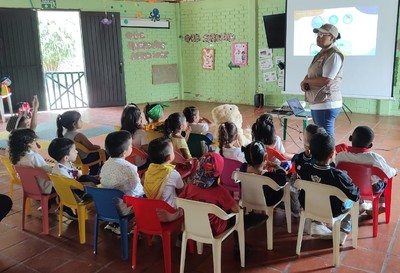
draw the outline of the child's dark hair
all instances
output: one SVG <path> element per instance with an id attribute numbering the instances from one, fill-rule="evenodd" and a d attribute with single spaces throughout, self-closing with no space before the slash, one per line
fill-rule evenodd
<path id="1" fill-rule="evenodd" d="M 170 152 L 170 147 L 169 143 L 171 143 L 170 139 L 166 137 L 162 137 L 155 139 L 150 142 L 148 148 L 148 152 L 149 158 L 152 163 L 158 164 L 162 164 L 166 162 L 167 158 L 171 151 Z"/>
<path id="2" fill-rule="evenodd" d="M 374 139 L 374 133 L 372 129 L 370 127 L 366 126 L 360 126 L 356 127 L 351 137 L 352 145 L 354 147 L 364 148 L 368 148 L 372 147 L 372 143 Z"/>
<path id="3" fill-rule="evenodd" d="M 185 121 L 186 120 L 184 115 L 180 112 L 176 112 L 168 116 L 169 117 L 165 120 L 164 131 L 165 136 L 169 136 L 168 137 L 175 132 L 180 129 L 181 126 Z"/>
<path id="4" fill-rule="evenodd" d="M 198 114 L 199 110 L 194 106 L 188 106 L 190 107 L 186 107 L 183 111 L 183 113 L 188 123 L 193 123 L 194 121 L 194 117 Z"/>
<path id="5" fill-rule="evenodd" d="M 9 152 L 9 157 L 11 161 L 14 165 L 18 163 L 22 157 L 26 155 L 26 153 L 30 150 L 30 146 L 29 145 L 34 142 L 34 140 L 38 138 L 36 134 L 32 129 L 28 128 L 23 128 L 25 129 L 16 129 L 12 131 L 11 132 L 9 136 L 8 142 Z"/>
<path id="6" fill-rule="evenodd" d="M 57 136 L 59 137 L 63 137 L 63 127 L 70 131 L 74 129 L 74 124 L 78 122 L 81 117 L 81 115 L 78 111 L 72 110 L 71 111 L 67 111 L 60 115 L 59 114 L 56 121 L 57 127 Z"/>
<path id="7" fill-rule="evenodd" d="M 253 125 L 252 128 L 252 136 L 253 140 L 258 141 L 260 141 L 266 145 L 272 145 L 275 143 L 276 139 L 276 133 L 274 125 L 272 116 L 269 114 L 262 114 L 256 121 Z"/>
<path id="8" fill-rule="evenodd" d="M 48 153 L 52 158 L 58 162 L 65 156 L 69 155 L 74 144 L 74 141 L 71 140 L 67 138 L 54 138 L 49 145 L 48 149 Z"/>
<path id="9" fill-rule="evenodd" d="M 124 109 L 121 116 L 121 130 L 125 130 L 129 132 L 133 135 L 134 135 L 137 130 L 142 128 L 142 126 L 140 122 L 141 113 L 140 109 L 136 104 L 132 103 L 129 103 Z"/>
<path id="10" fill-rule="evenodd" d="M 265 145 L 260 141 L 253 141 L 245 147 L 242 147 L 242 150 L 244 153 L 246 161 L 250 166 L 259 166 L 264 162 L 266 153 Z"/>
<path id="11" fill-rule="evenodd" d="M 129 141 L 132 137 L 131 133 L 127 131 L 123 130 L 119 130 L 121 131 L 117 131 L 110 133 L 106 136 L 105 143 L 105 147 L 106 151 L 112 159 L 113 158 L 119 158 L 123 152 L 129 149 Z"/>
<path id="12" fill-rule="evenodd" d="M 326 133 L 326 130 L 322 127 L 319 126 L 315 124 L 309 124 L 305 129 L 311 136 L 316 134 L 317 133 Z"/>
<path id="13" fill-rule="evenodd" d="M 334 151 L 335 147 L 334 139 L 328 134 L 326 133 L 315 133 L 317 134 L 313 135 L 310 141 L 310 151 L 312 155 L 313 158 L 317 161 L 322 161 L 327 160 L 330 154 Z"/>
<path id="14" fill-rule="evenodd" d="M 232 122 L 224 122 L 219 126 L 218 131 L 219 151 L 220 155 L 223 156 L 223 149 L 224 145 L 228 144 L 234 141 L 238 134 L 238 131 L 236 125 Z"/>

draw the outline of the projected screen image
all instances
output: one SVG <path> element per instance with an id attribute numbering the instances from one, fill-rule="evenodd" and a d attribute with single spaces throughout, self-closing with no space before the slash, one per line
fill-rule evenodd
<path id="1" fill-rule="evenodd" d="M 315 56 L 320 50 L 316 43 L 316 34 L 312 32 L 314 28 L 317 28 L 326 23 L 334 24 L 340 30 L 341 38 L 336 41 L 336 45 L 346 56 L 374 56 L 376 53 L 378 18 L 379 8 L 376 5 L 364 6 L 324 9 L 306 10 L 294 10 L 294 37 L 293 52 L 294 56 Z"/>

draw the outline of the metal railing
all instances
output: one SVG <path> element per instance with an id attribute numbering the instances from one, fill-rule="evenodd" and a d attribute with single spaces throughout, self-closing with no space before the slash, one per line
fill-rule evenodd
<path id="1" fill-rule="evenodd" d="M 46 93 L 49 109 L 49 110 L 66 109 L 88 107 L 88 101 L 87 94 L 85 77 L 84 72 L 45 72 L 44 74 Z"/>

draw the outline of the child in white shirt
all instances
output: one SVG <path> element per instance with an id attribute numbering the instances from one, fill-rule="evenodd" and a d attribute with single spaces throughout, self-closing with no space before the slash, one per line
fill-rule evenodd
<path id="1" fill-rule="evenodd" d="M 22 129 L 16 129 L 12 131 L 9 136 L 8 147 L 9 145 L 9 156 L 11 161 L 13 165 L 29 166 L 41 169 L 48 173 L 52 172 L 52 167 L 47 164 L 42 156 L 38 152 L 39 148 L 37 142 L 38 137 L 33 130 L 28 128 Z M 52 181 L 47 181 L 41 178 L 37 178 L 37 182 L 43 194 L 49 194 L 55 191 L 51 182 Z"/>
<path id="2" fill-rule="evenodd" d="M 218 132 L 219 148 L 219 152 L 221 156 L 227 158 L 240 161 L 242 163 L 246 161 L 245 156 L 242 150 L 238 140 L 238 133 L 237 128 L 235 124 L 231 122 L 223 122 L 219 127 Z"/>

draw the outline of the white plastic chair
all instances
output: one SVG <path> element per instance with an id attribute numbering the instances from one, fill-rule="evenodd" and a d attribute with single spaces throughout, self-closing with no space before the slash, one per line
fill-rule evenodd
<path id="1" fill-rule="evenodd" d="M 283 186 L 279 186 L 275 181 L 268 177 L 260 175 L 236 171 L 232 173 L 233 180 L 240 180 L 241 184 L 241 206 L 248 211 L 253 210 L 264 211 L 268 218 L 266 222 L 267 236 L 267 250 L 273 250 L 273 214 L 274 208 L 281 202 L 277 202 L 274 206 L 267 206 L 263 190 L 263 186 L 266 185 L 277 191 L 283 189 L 284 193 L 281 201 L 284 201 L 288 233 L 291 233 L 291 212 L 290 189 L 289 183 L 287 183 Z"/>
<path id="2" fill-rule="evenodd" d="M 184 273 L 187 240 L 191 239 L 197 242 L 198 255 L 203 253 L 203 243 L 212 244 L 213 254 L 214 273 L 221 273 L 221 249 L 222 241 L 230 235 L 233 231 L 237 230 L 239 239 L 239 247 L 240 251 L 241 267 L 245 266 L 245 251 L 243 216 L 243 212 L 241 209 L 239 213 L 232 213 L 228 214 L 216 205 L 208 203 L 202 202 L 179 198 L 175 198 L 176 205 L 184 210 L 184 229 L 182 239 L 180 269 L 180 273 Z M 214 237 L 211 228 L 208 214 L 213 214 L 222 219 L 227 220 L 232 217 L 236 217 L 236 224 L 231 228 L 219 235 Z"/>
<path id="3" fill-rule="evenodd" d="M 310 219 L 331 224 L 333 228 L 332 236 L 333 244 L 333 262 L 336 267 L 340 265 L 339 245 L 340 243 L 340 225 L 342 220 L 350 213 L 352 221 L 352 242 L 353 248 L 357 248 L 358 228 L 358 224 L 359 202 L 353 202 L 352 208 L 347 212 L 336 217 L 333 217 L 331 208 L 330 197 L 334 196 L 338 198 L 343 202 L 350 200 L 339 188 L 329 185 L 298 179 L 296 180 L 294 185 L 296 188 L 304 190 L 305 194 L 305 208 L 301 211 L 297 243 L 296 250 L 296 254 L 300 255 L 303 234 L 305 222 L 305 219 Z"/>

